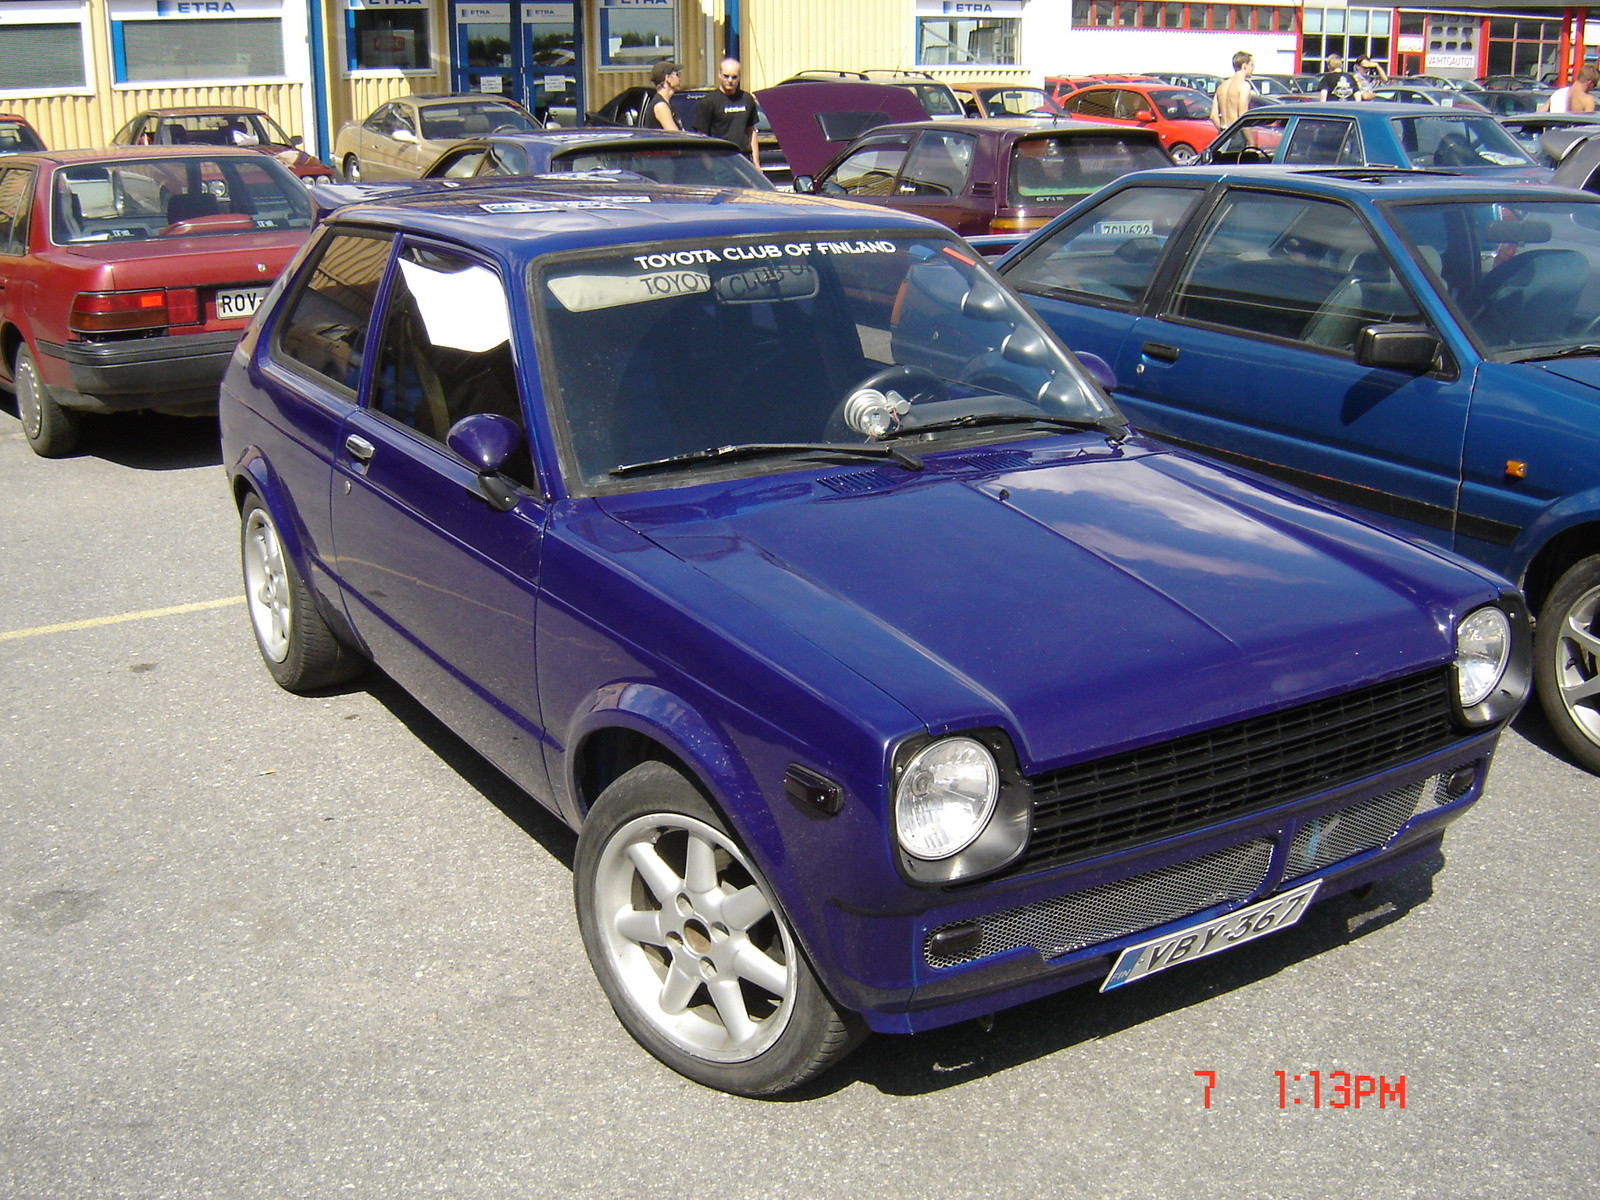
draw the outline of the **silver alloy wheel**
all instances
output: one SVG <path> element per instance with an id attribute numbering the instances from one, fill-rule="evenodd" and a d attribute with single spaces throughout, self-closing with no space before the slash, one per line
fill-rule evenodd
<path id="1" fill-rule="evenodd" d="M 39 393 L 40 383 L 36 369 L 30 357 L 24 354 L 16 359 L 14 384 L 19 416 L 25 435 L 31 440 L 37 440 L 42 434 L 44 415 Z"/>
<path id="2" fill-rule="evenodd" d="M 594 877 L 594 908 L 610 967 L 635 1008 L 661 1035 L 687 1054 L 713 1063 L 739 1063 L 755 1058 L 777 1042 L 792 1016 L 797 986 L 797 951 L 757 873 L 731 839 L 703 822 L 681 814 L 662 812 L 636 818 L 617 831 L 604 847 Z"/>
<path id="3" fill-rule="evenodd" d="M 1197 161 L 1199 154 L 1192 148 L 1184 144 L 1178 144 L 1169 151 L 1171 157 L 1176 165 L 1190 165 Z"/>
<path id="4" fill-rule="evenodd" d="M 345 158 L 343 165 L 343 170 L 346 181 L 352 184 L 360 184 L 362 180 L 361 166 L 358 157 L 354 155 L 350 155 Z"/>
<path id="5" fill-rule="evenodd" d="M 281 545 L 271 520 L 261 508 L 250 511 L 243 532 L 243 567 L 250 616 L 263 653 L 274 662 L 284 662 L 288 655 L 292 628 L 291 587 Z"/>
<path id="6" fill-rule="evenodd" d="M 1573 722 L 1592 741 L 1600 745 L 1600 634 L 1597 630 L 1597 620 L 1600 616 L 1600 586 L 1586 592 L 1567 610 L 1558 633 L 1555 668 L 1556 678 L 1564 708 Z"/>

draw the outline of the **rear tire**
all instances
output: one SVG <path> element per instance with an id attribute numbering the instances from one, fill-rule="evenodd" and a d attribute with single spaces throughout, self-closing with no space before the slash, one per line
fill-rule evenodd
<path id="1" fill-rule="evenodd" d="M 646 762 L 621 775 L 596 801 L 580 837 L 573 871 L 579 926 L 594 972 L 621 1022 L 639 1043 L 667 1066 L 708 1087 L 739 1095 L 768 1097 L 797 1087 L 843 1058 L 866 1034 L 860 1016 L 836 1009 L 810 968 L 797 939 L 762 875 L 692 781 L 668 763 Z"/>
<path id="2" fill-rule="evenodd" d="M 81 429 L 80 414 L 56 404 L 42 378 L 26 344 L 19 346 L 13 366 L 13 376 L 19 416 L 25 437 L 33 451 L 41 457 L 52 458 L 65 456 L 77 447 Z"/>
<path id="3" fill-rule="evenodd" d="M 1194 164 L 1200 156 L 1196 150 L 1186 144 L 1180 143 L 1173 146 L 1168 150 L 1170 155 L 1176 165 L 1185 166 Z"/>
<path id="4" fill-rule="evenodd" d="M 1534 645 L 1534 673 L 1536 689 L 1547 720 L 1564 746 L 1586 770 L 1600 775 L 1600 554 L 1578 561 L 1561 576 L 1547 598 L 1538 619 Z"/>
<path id="5" fill-rule="evenodd" d="M 361 658 L 339 640 L 323 619 L 281 542 L 274 520 L 258 496 L 250 494 L 241 509 L 241 555 L 248 610 L 262 660 L 277 683 L 288 691 L 303 692 L 341 683 L 359 673 L 365 664 Z"/>

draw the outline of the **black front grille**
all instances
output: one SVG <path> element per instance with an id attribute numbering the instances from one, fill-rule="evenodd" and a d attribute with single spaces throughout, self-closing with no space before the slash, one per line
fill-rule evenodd
<path id="1" fill-rule="evenodd" d="M 1460 736 L 1452 724 L 1447 667 L 1426 672 L 1033 778 L 1033 832 L 1028 851 L 1013 870 L 1021 872 L 1062 865 L 1266 809 L 1397 766 L 1447 746 Z"/>

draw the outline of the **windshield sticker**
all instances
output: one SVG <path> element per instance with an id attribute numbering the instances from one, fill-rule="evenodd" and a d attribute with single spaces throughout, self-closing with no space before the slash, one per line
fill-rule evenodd
<path id="1" fill-rule="evenodd" d="M 707 292 L 711 290 L 711 278 L 706 272 L 684 270 L 659 272 L 633 276 L 621 276 L 600 274 L 567 276 L 549 279 L 547 287 L 567 311 L 577 313 L 640 303 L 652 300 Z"/>
<path id="2" fill-rule="evenodd" d="M 786 257 L 896 253 L 898 249 L 895 243 L 886 240 L 864 241 L 818 241 L 812 242 L 792 242 L 781 244 L 727 246 L 720 250 L 696 249 L 632 256 L 641 268 L 656 270 L 677 266 L 682 267 L 729 261 L 755 262 Z"/>
<path id="3" fill-rule="evenodd" d="M 1105 236 L 1154 236 L 1153 220 L 1125 220 L 1123 221 L 1103 221 L 1096 223 L 1095 233 Z"/>
<path id="4" fill-rule="evenodd" d="M 456 349 L 471 353 L 484 353 L 508 341 L 510 334 L 510 322 L 503 288 L 497 275 L 483 266 L 473 265 L 454 272 L 440 272 L 401 257 L 399 266 L 431 342 L 436 346 Z"/>
<path id="5" fill-rule="evenodd" d="M 578 199 L 542 202 L 521 201 L 487 202 L 478 205 L 482 211 L 495 214 L 520 214 L 558 212 L 579 209 L 612 209 L 652 202 L 648 196 L 620 195 L 597 199 Z"/>

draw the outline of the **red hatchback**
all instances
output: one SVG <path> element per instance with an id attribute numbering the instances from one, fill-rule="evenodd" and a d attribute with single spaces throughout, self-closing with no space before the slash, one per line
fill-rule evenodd
<path id="1" fill-rule="evenodd" d="M 1210 118 L 1213 99 L 1197 89 L 1172 86 L 1153 81 L 1147 82 L 1099 83 L 1084 87 L 1061 98 L 1058 102 L 1071 116 L 1087 120 L 1145 127 L 1155 131 L 1175 163 L 1185 166 L 1193 163 L 1215 138 L 1219 130 Z"/>
<path id="2" fill-rule="evenodd" d="M 218 383 L 246 323 L 310 230 L 311 211 L 304 187 L 279 161 L 250 150 L 129 147 L 121 150 L 59 151 L 0 158 L 0 382 L 14 389 L 26 439 L 40 456 L 62 456 L 76 445 L 84 413 L 147 409 L 187 414 L 215 411 Z"/>

